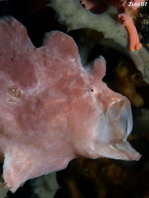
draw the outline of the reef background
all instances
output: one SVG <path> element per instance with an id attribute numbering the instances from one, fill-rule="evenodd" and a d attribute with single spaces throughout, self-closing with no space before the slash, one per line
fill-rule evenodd
<path id="1" fill-rule="evenodd" d="M 105 159 L 91 160 L 82 158 L 72 161 L 66 169 L 57 173 L 57 179 L 59 186 L 56 183 L 54 177 L 41 178 L 42 182 L 36 183 L 37 179 L 26 182 L 23 187 L 19 188 L 15 194 L 8 193 L 6 198 L 44 198 L 53 198 L 52 190 L 49 186 L 53 184 L 55 186 L 53 190 L 58 189 L 56 192 L 55 198 L 88 198 L 92 197 L 97 198 L 115 198 L 119 197 L 123 198 L 127 197 L 136 198 L 149 198 L 149 93 L 149 88 L 148 84 L 144 82 L 141 73 L 136 69 L 132 60 L 118 50 L 113 48 L 113 43 L 108 42 L 104 43 L 101 42 L 102 35 L 96 31 L 89 29 L 84 29 L 72 31 L 68 31 L 66 26 L 58 22 L 56 12 L 48 6 L 46 6 L 47 2 L 40 0 L 0 0 L 0 15 L 1 17 L 10 15 L 14 17 L 26 27 L 30 38 L 35 46 L 39 47 L 43 39 L 45 33 L 54 30 L 59 30 L 69 34 L 74 38 L 78 45 L 82 59 L 82 62 L 86 65 L 96 57 L 99 55 L 103 55 L 107 62 L 107 72 L 104 80 L 108 85 L 111 88 L 127 96 L 130 100 L 132 105 L 134 120 L 134 124 L 133 133 L 130 135 L 129 140 L 135 149 L 141 153 L 143 158 L 138 162 L 129 162 L 117 160 Z M 141 41 L 145 48 L 149 50 L 149 3 L 148 6 L 140 9 L 139 13 L 136 18 L 136 23 L 140 36 Z M 40 194 L 42 190 L 45 194 Z M 2 171 L 2 163 L 1 165 L 1 173 Z"/>

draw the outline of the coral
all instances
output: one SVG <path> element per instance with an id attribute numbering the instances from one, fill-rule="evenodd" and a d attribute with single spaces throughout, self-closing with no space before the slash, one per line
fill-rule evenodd
<path id="1" fill-rule="evenodd" d="M 128 43 L 128 37 L 127 33 L 123 27 L 117 20 L 116 16 L 119 14 L 117 9 L 115 7 L 111 7 L 111 5 L 105 12 L 101 14 L 95 14 L 86 10 L 80 5 L 79 1 L 75 0 L 70 1 L 68 0 L 63 0 L 63 4 L 61 4 L 61 2 L 57 0 L 51 0 L 49 4 L 49 6 L 53 8 L 57 13 L 59 17 L 59 21 L 67 26 L 68 30 L 74 30 L 78 29 L 87 28 L 95 30 L 103 34 L 104 39 L 103 41 L 105 42 L 109 40 L 113 40 L 113 48 L 117 49 L 123 53 L 127 54 L 127 56 L 131 58 L 138 70 L 142 73 L 143 77 L 144 80 L 149 83 L 149 56 L 148 51 L 144 48 L 142 46 L 142 49 L 137 51 L 132 52 L 127 49 Z"/>
<path id="2" fill-rule="evenodd" d="M 144 108 L 143 107 L 140 111 L 138 117 L 137 115 L 135 119 L 134 122 L 135 120 L 134 130 L 138 132 L 139 134 L 147 134 L 148 136 L 149 127 L 148 120 L 149 114 L 149 110 Z M 145 139 L 147 139 L 145 135 L 144 135 L 145 137 Z M 149 141 L 149 136 L 148 139 Z"/>
<path id="3" fill-rule="evenodd" d="M 138 34 L 136 29 L 133 23 L 132 19 L 129 15 L 125 13 L 122 13 L 118 15 L 118 17 L 123 25 L 125 26 L 128 32 L 129 36 L 129 47 L 130 51 L 140 50 L 142 48 L 142 44 L 140 43 Z"/>
<path id="4" fill-rule="evenodd" d="M 148 191 L 149 185 L 149 173 L 148 168 L 141 170 L 137 170 L 137 165 L 131 164 L 127 164 L 119 163 L 115 161 L 108 159 L 100 159 L 94 160 L 81 158 L 75 160 L 69 164 L 68 168 L 58 173 L 58 180 L 66 195 L 64 197 L 72 198 L 76 198 L 89 197 L 94 196 L 94 198 L 101 198 L 112 197 L 116 198 L 121 197 L 123 198 L 128 197 L 136 198 L 137 197 L 148 197 L 149 193 Z M 140 187 L 139 191 L 135 190 Z M 64 196 L 60 196 L 60 198 L 63 198 Z M 136 139 L 138 140 L 138 136 Z"/>
<path id="5" fill-rule="evenodd" d="M 6 198 L 8 190 L 7 186 L 1 181 L 0 184 L 0 198 Z"/>
<path id="6" fill-rule="evenodd" d="M 139 8 L 139 6 L 130 6 L 129 3 L 131 2 L 124 0 L 120 1 L 120 0 L 115 1 L 110 0 L 112 1 L 107 1 L 107 3 L 111 4 L 117 7 L 120 12 L 124 12 L 119 14 L 118 13 L 118 17 L 120 21 L 126 28 L 128 32 L 129 36 L 129 48 L 131 51 L 140 50 L 142 47 L 141 43 L 140 43 L 138 34 L 133 22 L 133 21 L 129 14 L 129 10 L 135 10 Z M 96 7 L 102 7 L 102 3 L 100 6 L 100 1 L 94 0 L 83 0 L 79 2 L 88 10 L 92 10 L 96 8 Z M 141 1 L 133 1 L 132 4 L 135 5 L 136 3 L 141 6 L 141 2 L 144 2 L 144 0 L 139 0 Z"/>
<path id="7" fill-rule="evenodd" d="M 148 38 L 149 30 L 149 17 L 148 13 L 140 13 L 140 17 L 139 17 L 141 29 L 140 27 L 140 35 L 141 41 L 146 48 L 149 49 L 149 36 Z"/>
<path id="8" fill-rule="evenodd" d="M 134 105 L 135 107 L 139 107 L 143 106 L 144 102 L 144 101 L 141 95 L 137 92 L 137 88 L 140 87 L 146 86 L 146 84 L 147 83 L 143 82 L 141 74 L 133 67 L 132 62 L 131 62 L 127 60 L 121 59 L 118 65 L 115 69 L 115 79 L 113 84 L 112 82 L 112 86 L 114 90 L 126 96 L 127 96 L 133 106 Z"/>
<path id="9" fill-rule="evenodd" d="M 71 160 L 80 156 L 92 158 L 107 157 L 116 159 L 133 160 L 139 160 L 140 156 L 131 146 L 126 139 L 132 129 L 132 116 L 130 104 L 127 98 L 109 89 L 102 79 L 105 75 L 106 67 L 104 58 L 100 57 L 95 60 L 91 65 L 90 71 L 86 71 L 82 66 L 77 46 L 71 37 L 59 31 L 54 31 L 46 35 L 43 46 L 36 48 L 31 42 L 23 25 L 13 18 L 7 18 L 0 20 L 0 41 L 1 45 L 0 52 L 0 117 L 0 154 L 4 160 L 3 171 L 3 178 L 8 188 L 13 192 L 23 183 L 29 179 L 55 171 L 64 169 Z"/>
<path id="10" fill-rule="evenodd" d="M 52 172 L 54 173 L 51 173 L 45 176 L 42 176 L 32 181 L 32 185 L 34 189 L 34 193 L 35 197 L 42 198 L 53 198 L 55 194 L 59 187 L 57 181 L 56 177 L 56 173 Z"/>

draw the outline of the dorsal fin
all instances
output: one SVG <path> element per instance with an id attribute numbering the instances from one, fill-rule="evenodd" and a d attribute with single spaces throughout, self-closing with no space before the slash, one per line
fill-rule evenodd
<path id="1" fill-rule="evenodd" d="M 98 81 L 101 80 L 103 80 L 101 79 L 105 76 L 106 70 L 106 63 L 105 59 L 101 56 L 97 58 L 92 62 L 91 67 L 92 67 L 91 74 L 94 78 L 94 79 Z"/>
<path id="2" fill-rule="evenodd" d="M 26 28 L 18 21 L 15 18 L 11 17 L 3 17 L 0 21 L 0 42 L 1 48 L 0 52 L 4 52 L 8 54 L 13 51 L 14 53 L 14 51 L 18 53 L 24 49 L 25 51 L 25 47 L 29 46 L 30 47 L 34 47 L 29 37 L 28 36 Z M 23 49 L 22 47 L 23 45 Z M 21 46 L 21 50 L 20 48 Z"/>
<path id="3" fill-rule="evenodd" d="M 58 31 L 53 31 L 51 32 L 46 34 L 46 39 L 45 37 L 44 43 L 45 47 L 48 47 L 50 55 L 62 57 L 60 58 L 64 59 L 73 58 L 77 58 L 79 57 L 78 48 L 73 38 L 66 34 Z"/>

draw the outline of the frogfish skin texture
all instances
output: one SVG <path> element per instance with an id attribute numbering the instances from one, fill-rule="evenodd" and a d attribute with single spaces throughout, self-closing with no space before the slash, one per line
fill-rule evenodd
<path id="1" fill-rule="evenodd" d="M 126 140 L 132 129 L 132 117 L 130 104 L 127 98 L 109 89 L 102 79 L 104 77 L 106 68 L 104 58 L 100 57 L 95 60 L 91 65 L 90 71 L 86 71 L 81 64 L 77 46 L 71 37 L 59 31 L 54 31 L 46 35 L 43 46 L 37 48 L 33 45 L 28 36 L 25 27 L 16 20 L 10 17 L 6 18 L 0 20 L 0 157 L 3 162 L 3 177 L 6 184 L 13 193 L 20 185 L 29 179 L 54 171 L 64 169 L 71 160 L 79 156 L 91 158 L 107 157 L 116 159 L 133 160 L 138 160 L 141 156 L 131 146 Z"/>

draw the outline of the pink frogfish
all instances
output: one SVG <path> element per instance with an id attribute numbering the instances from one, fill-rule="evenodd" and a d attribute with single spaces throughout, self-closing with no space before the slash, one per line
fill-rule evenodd
<path id="1" fill-rule="evenodd" d="M 82 65 L 77 46 L 72 38 L 66 34 L 58 31 L 53 31 L 47 34 L 43 46 L 36 48 L 32 43 L 27 34 L 25 27 L 11 16 L 0 20 L 0 157 L 3 162 L 3 178 L 8 188 L 14 193 L 19 187 L 19 186 L 29 179 L 63 169 L 66 167 L 70 160 L 82 156 L 94 159 L 104 157 L 127 160 L 139 160 L 140 154 L 134 150 L 126 140 L 132 129 L 132 116 L 130 104 L 127 98 L 109 89 L 102 79 L 104 77 L 106 68 L 104 57 L 98 57 L 91 65 L 91 69 L 86 71 Z"/>

